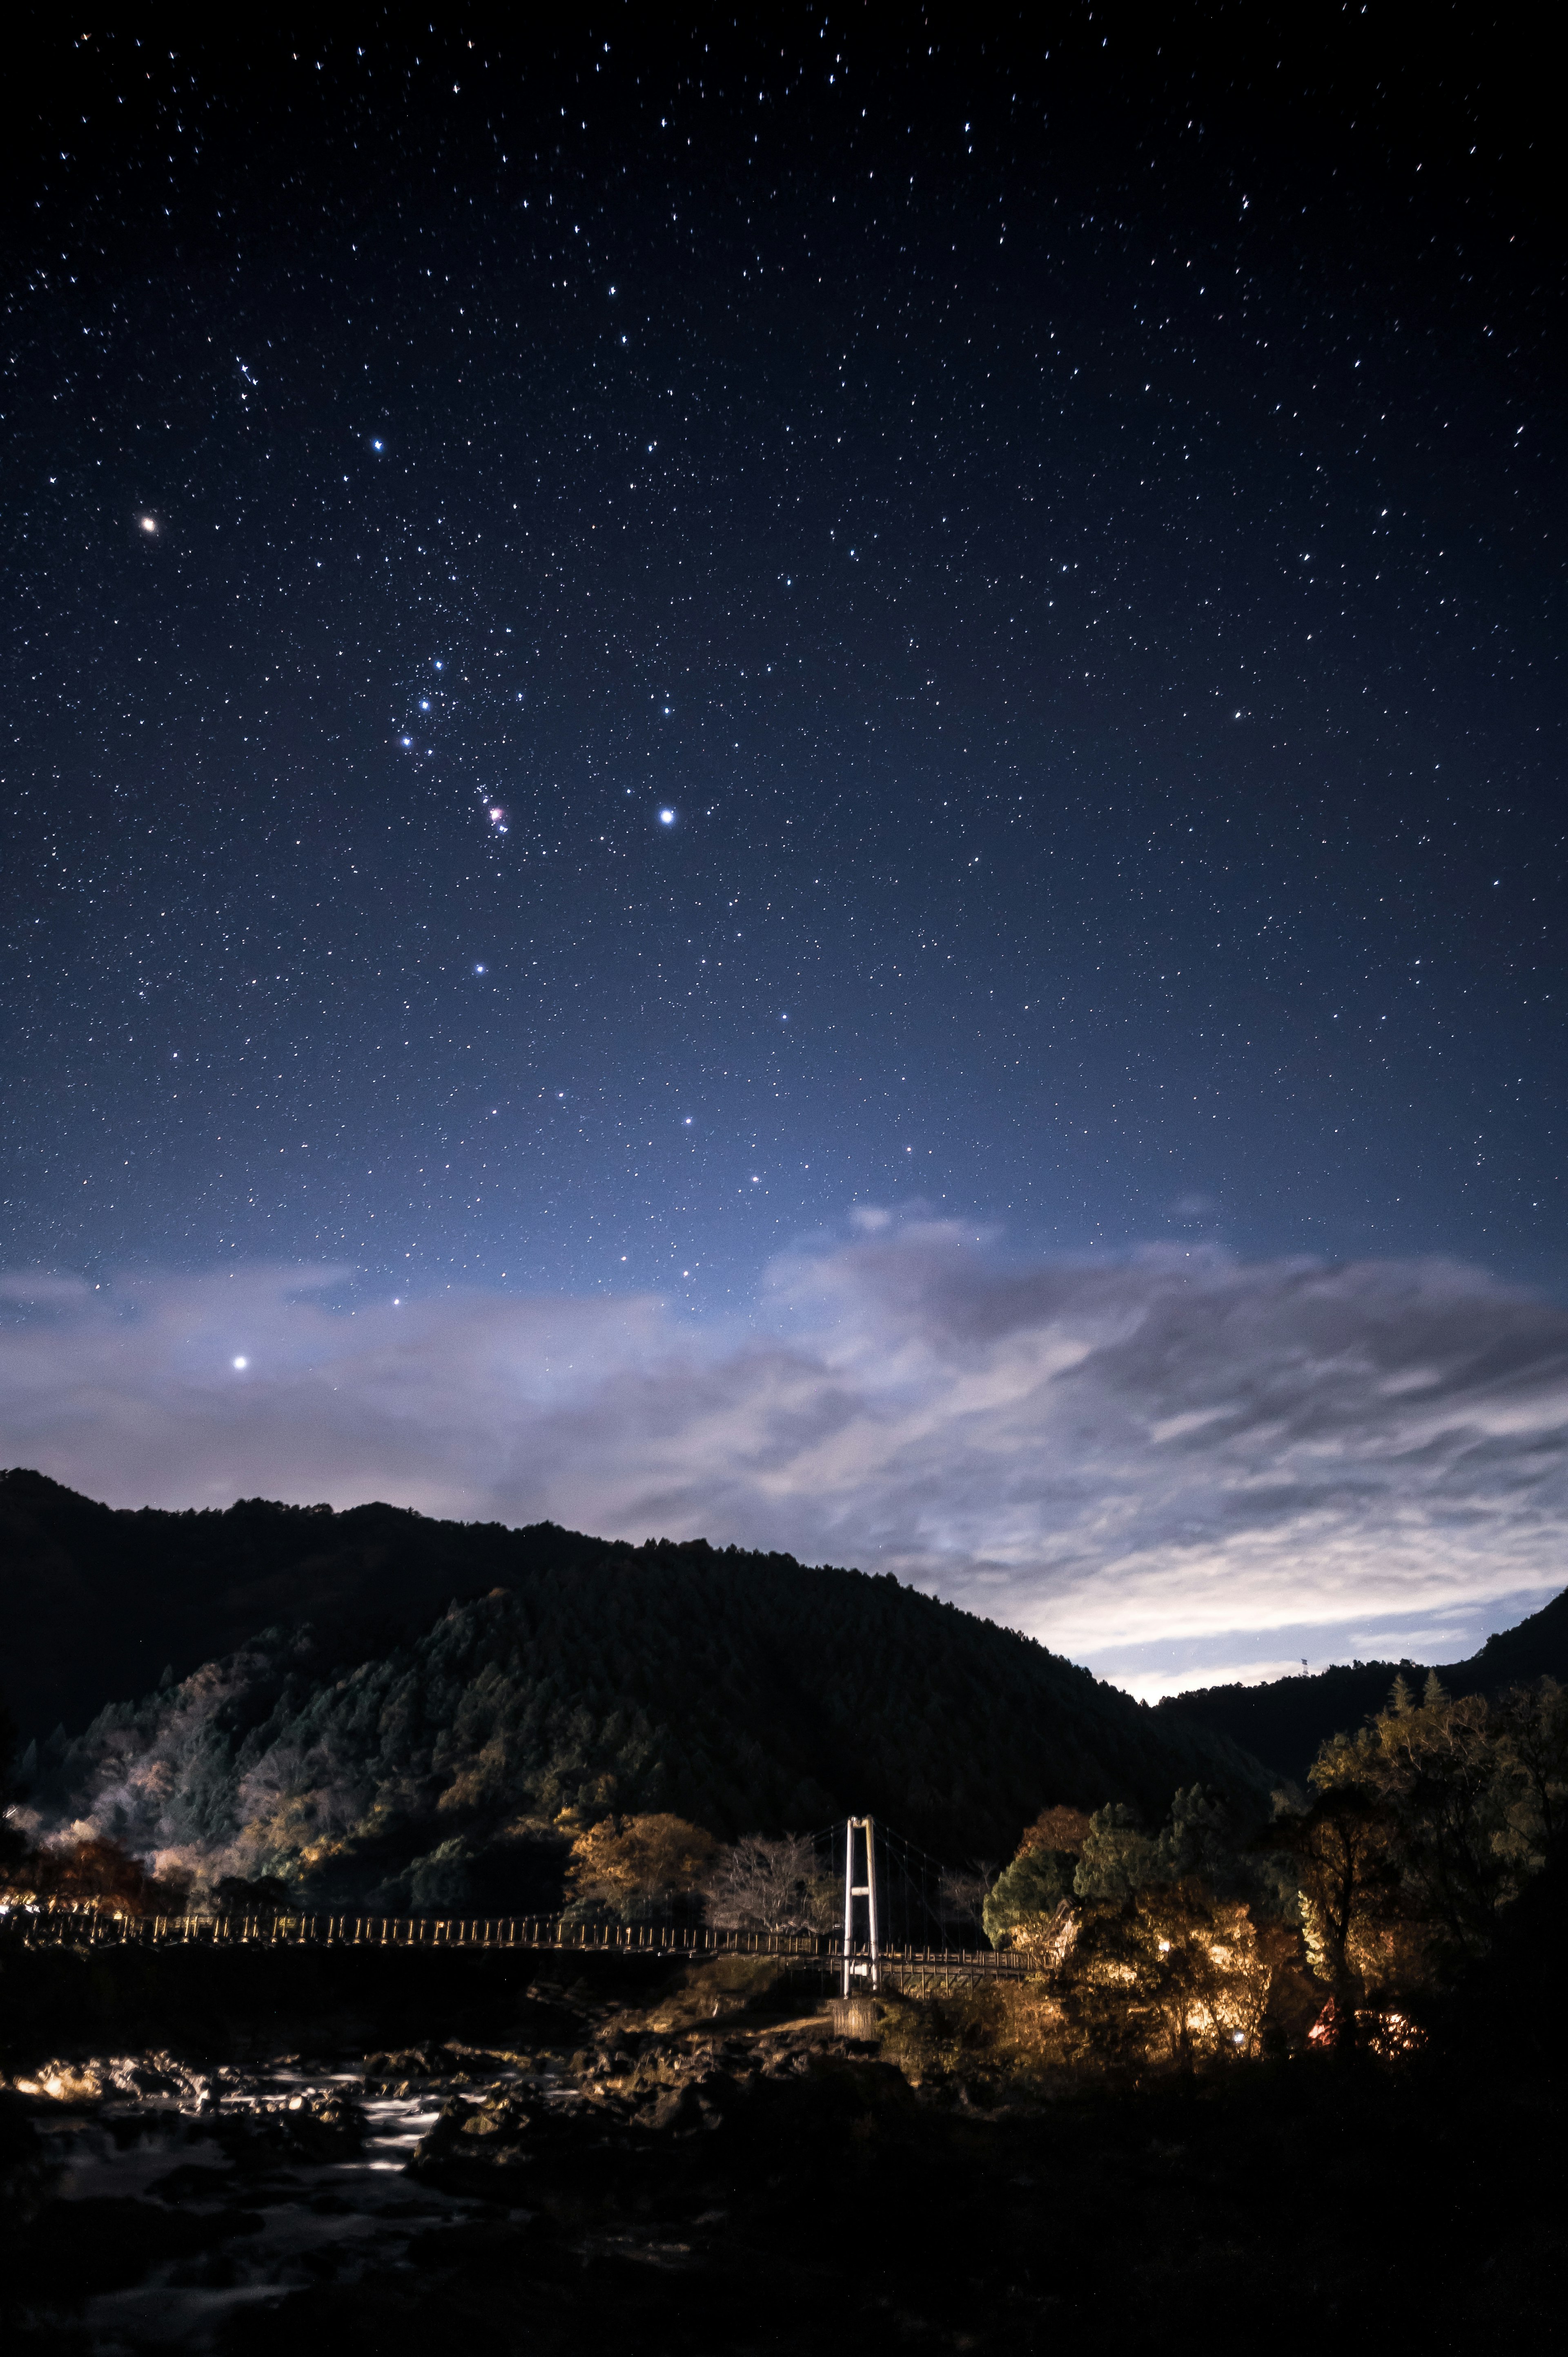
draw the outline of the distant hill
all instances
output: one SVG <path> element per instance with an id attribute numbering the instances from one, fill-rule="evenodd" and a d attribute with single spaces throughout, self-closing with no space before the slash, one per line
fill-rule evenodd
<path id="1" fill-rule="evenodd" d="M 1230 1684 L 1169 1696 L 1155 1706 L 1155 1715 L 1169 1725 L 1203 1726 L 1225 1736 L 1292 1778 L 1302 1779 L 1323 1740 L 1340 1729 L 1355 1729 L 1383 1705 L 1398 1674 L 1419 1685 L 1432 1665 L 1452 1695 L 1493 1691 L 1548 1674 L 1568 1682 L 1568 1594 L 1567 1590 L 1516 1626 L 1489 1638 L 1474 1656 L 1456 1663 L 1433 1664 L 1401 1662 L 1359 1662 L 1255 1685 Z"/>
<path id="2" fill-rule="evenodd" d="M 948 1861 L 1010 1856 L 1023 1826 L 1051 1802 L 1089 1808 L 1119 1797 L 1158 1815 L 1177 1785 L 1201 1780 L 1261 1807 L 1269 1784 L 1257 1762 L 1200 1725 L 1168 1720 L 1030 1640 L 882 1577 L 695 1543 L 610 1544 L 545 1524 L 521 1531 L 440 1523 L 376 1505 L 340 1514 L 249 1501 L 221 1514 L 113 1513 L 33 1475 L 9 1475 L 0 1491 L 9 1522 L 0 1590 L 14 1708 L 25 1733 L 119 1695 L 79 1735 L 38 1740 L 27 1767 L 36 1798 L 57 1820 L 87 1817 L 141 1853 L 171 1852 L 223 1870 L 283 1871 L 334 1901 L 514 1903 L 564 1812 L 670 1808 L 722 1834 L 816 1826 L 852 1809 L 871 1811 Z"/>

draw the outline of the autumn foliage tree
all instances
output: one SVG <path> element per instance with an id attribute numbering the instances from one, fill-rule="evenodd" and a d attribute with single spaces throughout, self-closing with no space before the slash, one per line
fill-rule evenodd
<path id="1" fill-rule="evenodd" d="M 1075 1858 L 1080 1856 L 1092 1822 L 1088 1813 L 1060 1803 L 1047 1807 L 1026 1827 L 1018 1844 L 1018 1857 L 1038 1849 Z"/>
<path id="2" fill-rule="evenodd" d="M 675 1815 L 655 1813 L 607 1817 L 575 1836 L 566 1872 L 575 1912 L 608 1912 L 627 1921 L 646 1920 L 698 1890 L 712 1864 L 717 1845 L 710 1833 Z"/>
<path id="3" fill-rule="evenodd" d="M 1093 1822 L 1085 1813 L 1062 1805 L 1049 1806 L 1025 1830 L 1014 1857 L 985 1894 L 981 1921 L 986 1936 L 994 1946 L 1052 1944 L 1059 1928 L 1059 1912 L 1072 1893 L 1075 1870 Z"/>
<path id="4" fill-rule="evenodd" d="M 41 1904 L 128 1916 L 183 1914 L 188 1905 L 191 1877 L 181 1870 L 158 1875 L 112 1840 L 91 1836 L 44 1845 L 30 1853 L 12 1875 Z"/>

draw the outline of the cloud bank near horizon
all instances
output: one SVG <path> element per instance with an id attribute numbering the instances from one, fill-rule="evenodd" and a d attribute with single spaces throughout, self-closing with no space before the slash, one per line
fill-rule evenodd
<path id="1" fill-rule="evenodd" d="M 436 1514 L 519 1523 L 548 1518 L 609 1536 L 703 1536 L 887 1571 L 1022 1629 L 1141 1692 L 1386 1651 L 1452 1659 L 1563 1585 L 1568 1523 L 1568 1312 L 1451 1261 L 1241 1263 L 1217 1250 L 1154 1249 L 1114 1261 L 1014 1260 L 950 1224 L 866 1224 L 857 1239 L 776 1262 L 748 1323 L 693 1327 L 652 1297 L 529 1297 L 476 1291 L 347 1310 L 329 1302 L 348 1272 L 256 1266 L 210 1276 L 145 1276 L 101 1289 L 65 1278 L 0 1277 L 0 1418 L 5 1455 L 116 1504 L 205 1505 L 254 1493 L 347 1505 L 376 1496 Z"/>

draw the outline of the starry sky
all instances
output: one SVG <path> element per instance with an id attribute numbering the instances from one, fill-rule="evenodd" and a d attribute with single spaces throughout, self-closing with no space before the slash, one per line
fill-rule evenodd
<path id="1" fill-rule="evenodd" d="M 731 1396 L 741 1363 L 897 1360 L 888 1301 L 997 1294 L 1069 1277 L 1075 1335 L 1154 1335 L 1171 1286 L 1270 1305 L 1269 1366 L 1301 1365 L 1289 1272 L 1353 1289 L 1363 1355 L 1396 1296 L 1502 1319 L 1532 1388 L 1529 1544 L 1455 1556 L 1449 1619 L 1560 1584 L 1563 1324 L 1561 258 L 1548 225 L 1545 109 L 1521 42 L 1441 10 L 1412 56 L 1401 11 L 1373 5 L 1298 24 L 1258 10 L 949 12 L 611 10 L 510 32 L 393 24 L 348 37 L 31 31 L 27 113 L 6 157 L 4 1011 L 0 1235 L 18 1452 L 103 1494 L 200 1501 L 239 1480 L 286 1495 L 393 1492 L 401 1448 L 344 1444 L 301 1472 L 299 1418 L 243 1437 L 264 1383 L 404 1309 L 427 1322 L 410 1398 L 449 1396 L 463 1333 L 504 1331 L 503 1392 L 551 1300 L 555 1370 L 596 1366 L 596 1475 L 571 1492 L 577 1519 L 775 1538 L 751 1430 L 710 1442 L 697 1487 L 626 1480 L 602 1408 L 677 1355 Z M 1276 1530 L 1273 1605 L 1196 1609 L 1166 1493 L 1165 1602 L 1063 1620 L 1038 1515 L 996 1505 L 977 1473 L 905 1528 L 893 1483 L 839 1519 L 785 1519 L 789 1543 L 884 1558 L 950 1593 L 1007 1587 L 1006 1614 L 1135 1670 L 1202 1628 L 1205 1667 L 1348 1608 Z M 166 1447 L 92 1453 L 117 1378 L 92 1353 L 167 1332 Z M 532 1474 L 489 1484 L 447 1455 L 409 1502 L 559 1506 Z M 1072 1564 L 1084 1594 L 1123 1544 L 1078 1518 Z M 911 1383 L 951 1404 L 946 1341 Z M 1096 1269 L 1144 1290 L 1084 1308 Z M 1415 1574 L 1382 1615 L 1434 1609 Z M 1219 1490 L 1275 1480 L 1256 1453 Z"/>

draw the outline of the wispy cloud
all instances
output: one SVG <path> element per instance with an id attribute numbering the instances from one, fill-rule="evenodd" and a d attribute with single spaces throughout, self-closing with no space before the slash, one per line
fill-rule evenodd
<path id="1" fill-rule="evenodd" d="M 199 1504 L 259 1493 L 348 1504 L 376 1495 L 439 1513 L 515 1522 L 548 1517 L 611 1535 L 701 1535 L 897 1571 L 1150 1690 L 1232 1670 L 1376 1649 L 1455 1651 L 1568 1579 L 1568 1313 L 1455 1263 L 1241 1263 L 1217 1250 L 1158 1250 L 1108 1262 L 1016 1261 L 950 1226 L 861 1222 L 854 1241 L 776 1263 L 750 1325 L 703 1332 L 652 1298 L 530 1298 L 477 1292 L 347 1312 L 328 1305 L 343 1272 L 253 1267 L 230 1276 L 147 1278 L 106 1291 L 15 1275 L 0 1283 L 14 1312 L 0 1339 L 0 1418 L 7 1455 L 117 1503 Z"/>

